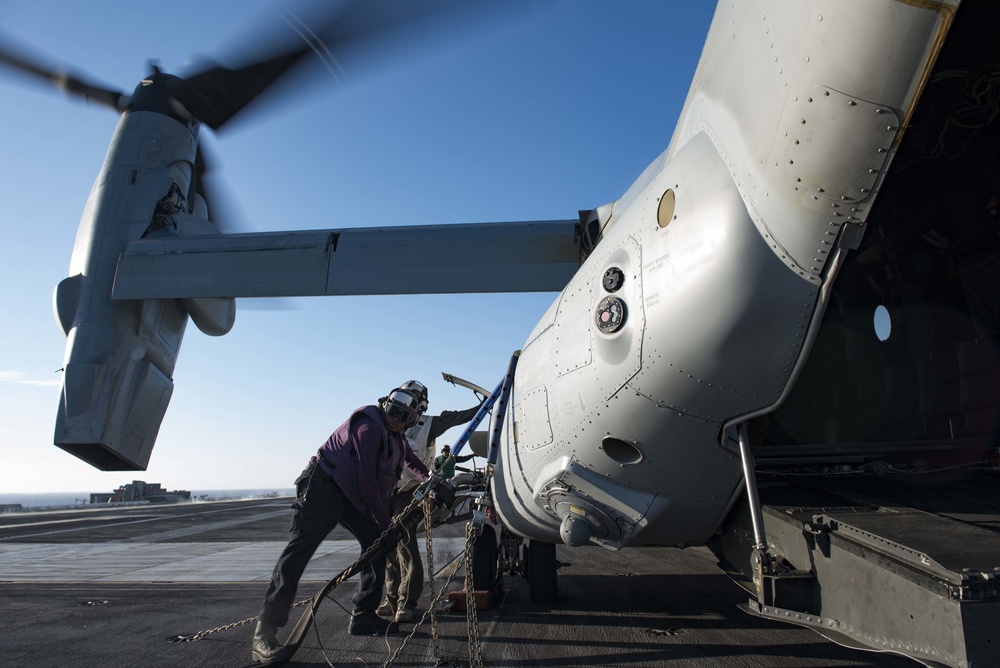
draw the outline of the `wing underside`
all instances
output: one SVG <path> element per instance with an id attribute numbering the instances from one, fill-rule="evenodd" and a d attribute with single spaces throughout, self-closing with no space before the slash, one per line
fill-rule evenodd
<path id="1" fill-rule="evenodd" d="M 580 256 L 576 220 L 315 230 L 276 233 L 182 236 L 140 240 L 130 243 L 120 259 L 113 290 L 114 299 L 269 297 L 292 296 L 512 292 L 560 291 L 579 266 Z"/>

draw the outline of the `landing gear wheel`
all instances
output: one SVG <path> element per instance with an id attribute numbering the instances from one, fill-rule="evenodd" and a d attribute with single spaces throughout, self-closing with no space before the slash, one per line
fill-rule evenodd
<path id="1" fill-rule="evenodd" d="M 485 526 L 474 545 L 473 552 L 473 585 L 476 590 L 482 591 L 486 590 L 490 591 L 497 596 L 502 590 L 500 583 L 499 570 L 498 566 L 499 562 L 495 530 L 489 526 Z"/>
<path id="2" fill-rule="evenodd" d="M 556 556 L 555 544 L 532 541 L 527 545 L 525 563 L 529 585 L 529 597 L 532 602 L 539 603 L 551 603 L 556 601 L 558 597 L 557 563 Z"/>

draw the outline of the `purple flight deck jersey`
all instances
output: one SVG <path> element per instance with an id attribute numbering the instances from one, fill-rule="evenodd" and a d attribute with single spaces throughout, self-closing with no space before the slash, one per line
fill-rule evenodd
<path id="1" fill-rule="evenodd" d="M 366 406 L 356 410 L 328 439 L 309 462 L 317 465 L 333 479 L 353 505 L 362 512 L 370 511 L 383 530 L 389 525 L 391 518 L 388 506 L 404 465 L 422 480 L 429 478 L 429 471 L 409 446 L 403 433 L 389 433 L 377 406 Z"/>

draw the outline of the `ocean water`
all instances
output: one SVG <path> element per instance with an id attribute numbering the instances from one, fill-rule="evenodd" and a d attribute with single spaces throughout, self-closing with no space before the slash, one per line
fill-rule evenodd
<path id="1" fill-rule="evenodd" d="M 90 492 L 36 493 L 17 494 L 0 492 L 0 505 L 19 504 L 26 509 L 74 506 L 89 506 Z M 201 501 L 264 498 L 270 496 L 293 496 L 295 492 L 294 488 L 264 488 L 260 489 L 210 490 L 191 490 L 192 502 Z"/>

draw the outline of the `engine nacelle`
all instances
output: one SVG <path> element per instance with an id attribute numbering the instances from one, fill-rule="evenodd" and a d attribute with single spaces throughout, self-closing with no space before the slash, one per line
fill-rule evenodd
<path id="1" fill-rule="evenodd" d="M 180 302 L 172 300 L 146 300 L 129 303 L 117 309 L 116 319 L 108 322 L 82 321 L 72 329 L 67 344 L 69 359 L 64 368 L 64 380 L 56 422 L 55 444 L 101 470 L 142 470 L 146 468 L 173 389 L 171 375 L 187 321 L 187 315 Z"/>
<path id="2" fill-rule="evenodd" d="M 111 296 L 119 257 L 129 242 L 151 234 L 177 234 L 177 216 L 189 218 L 194 200 L 191 185 L 197 147 L 197 128 L 156 112 L 131 112 L 123 115 L 82 217 L 67 278 L 56 288 L 54 303 L 56 318 L 67 337 L 63 384 L 54 436 L 55 444 L 101 470 L 145 470 L 173 390 L 172 376 L 188 319 L 188 306 L 180 300 L 113 300 Z M 232 326 L 235 307 L 230 299 L 227 303 L 192 304 L 206 330 L 222 335 Z"/>

